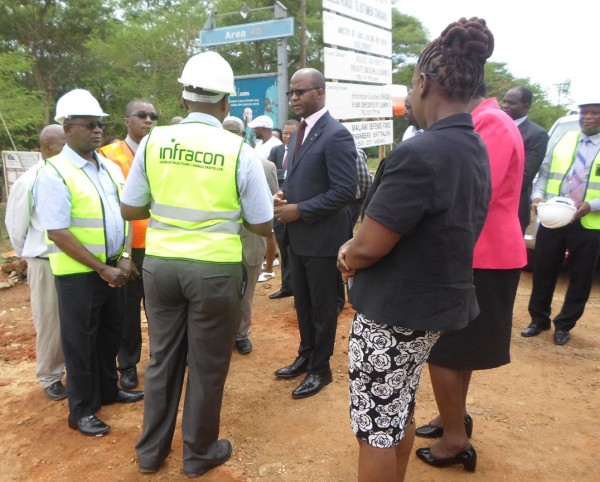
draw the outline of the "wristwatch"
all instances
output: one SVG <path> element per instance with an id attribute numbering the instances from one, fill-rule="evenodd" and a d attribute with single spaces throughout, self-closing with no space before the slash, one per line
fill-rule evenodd
<path id="1" fill-rule="evenodd" d="M 123 258 L 131 260 L 131 254 L 125 251 L 121 254 L 121 258 Z"/>

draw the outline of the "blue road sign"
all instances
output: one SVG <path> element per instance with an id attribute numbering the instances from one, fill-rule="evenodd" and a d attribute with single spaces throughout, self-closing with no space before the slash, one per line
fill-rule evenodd
<path id="1" fill-rule="evenodd" d="M 218 28 L 210 30 L 201 30 L 199 34 L 200 45 L 206 47 L 241 42 L 273 39 L 292 36 L 294 33 L 294 17 L 264 21 Z"/>

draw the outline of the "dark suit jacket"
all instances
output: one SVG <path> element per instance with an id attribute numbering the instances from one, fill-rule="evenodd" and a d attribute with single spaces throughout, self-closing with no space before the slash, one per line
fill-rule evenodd
<path id="1" fill-rule="evenodd" d="M 301 218 L 286 225 L 287 235 L 292 249 L 298 256 L 336 256 L 340 246 L 352 236 L 352 226 L 348 205 L 354 202 L 357 188 L 356 158 L 357 154 L 353 138 L 348 130 L 326 112 L 310 131 L 303 144 L 298 157 L 294 156 L 297 131 L 292 134 L 288 148 L 288 170 L 284 188 L 285 197 L 289 204 L 299 204 Z"/>
<path id="2" fill-rule="evenodd" d="M 267 159 L 272 162 L 276 165 L 277 171 L 277 176 L 279 187 L 283 187 L 285 173 L 285 169 L 283 169 L 283 159 L 285 151 L 285 145 L 281 144 L 276 146 L 272 148 L 270 153 Z"/>
<path id="3" fill-rule="evenodd" d="M 525 154 L 525 161 L 524 174 L 519 207 L 519 218 L 522 227 L 526 228 L 530 221 L 531 211 L 530 197 L 532 192 L 532 182 L 545 156 L 549 138 L 545 129 L 526 118 L 518 127 L 523 139 Z"/>

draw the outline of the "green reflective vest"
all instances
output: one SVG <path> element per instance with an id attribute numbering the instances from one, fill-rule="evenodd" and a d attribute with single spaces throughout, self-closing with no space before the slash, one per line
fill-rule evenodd
<path id="1" fill-rule="evenodd" d="M 103 208 L 101 198 L 94 184 L 83 170 L 74 165 L 66 156 L 60 154 L 47 160 L 47 164 L 54 167 L 63 180 L 70 193 L 71 199 L 71 221 L 68 229 L 82 244 L 89 251 L 103 263 L 107 260 L 106 238 Z M 53 274 L 57 276 L 89 272 L 95 271 L 66 254 L 47 237 L 50 264 Z M 118 180 L 122 175 L 117 171 L 118 167 L 105 163 L 106 168 L 119 196 L 121 192 L 121 186 Z"/>
<path id="2" fill-rule="evenodd" d="M 240 236 L 242 222 L 241 207 L 237 185 L 237 163 L 243 140 L 230 132 L 201 123 L 185 123 L 172 126 L 155 127 L 149 135 L 145 153 L 145 167 L 152 195 L 151 217 L 146 236 L 146 255 L 164 258 L 223 263 L 236 263 L 242 261 L 242 248 Z"/>
<path id="3" fill-rule="evenodd" d="M 572 131 L 566 133 L 558 142 L 553 150 L 552 159 L 546 191 L 549 198 L 560 195 L 562 184 L 570 171 L 575 158 L 579 142 L 581 135 L 581 131 Z M 589 201 L 600 197 L 600 153 L 596 155 L 591 167 L 585 192 L 584 201 Z M 600 229 L 600 212 L 591 212 L 581 218 L 581 225 L 588 229 Z"/>

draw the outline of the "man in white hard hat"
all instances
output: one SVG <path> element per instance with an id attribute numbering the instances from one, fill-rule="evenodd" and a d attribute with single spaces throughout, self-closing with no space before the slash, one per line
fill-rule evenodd
<path id="1" fill-rule="evenodd" d="M 537 233 L 533 275 L 533 283 L 529 306 L 531 324 L 520 333 L 525 337 L 536 336 L 551 326 L 551 304 L 559 272 L 564 262 L 565 250 L 569 252 L 569 281 L 562 308 L 553 320 L 555 328 L 553 340 L 556 345 L 564 345 L 570 341 L 570 331 L 582 315 L 590 294 L 600 245 L 600 97 L 583 100 L 580 104 L 580 131 L 566 132 L 542 163 L 532 194 L 533 210 L 541 202 L 557 196 L 567 197 L 573 200 L 577 209 L 571 222 L 563 227 L 552 229 L 540 226 Z"/>
<path id="2" fill-rule="evenodd" d="M 138 276 L 125 285 L 125 311 L 123 331 L 123 336 L 117 359 L 121 387 L 125 389 L 132 389 L 138 386 L 137 364 L 140 362 L 142 341 L 141 328 L 141 311 L 140 307 L 144 294 L 142 276 Z M 141 139 L 148 134 L 158 121 L 158 116 L 154 107 L 149 101 L 142 99 L 134 99 L 126 105 L 124 122 L 128 130 L 127 138 L 102 147 L 98 153 L 112 161 L 120 167 L 125 178 L 127 178 Z M 145 239 L 148 220 L 136 220 L 131 223 L 133 232 L 131 258 L 140 273 L 145 253 Z"/>
<path id="3" fill-rule="evenodd" d="M 274 124 L 272 119 L 266 115 L 261 115 L 248 123 L 248 127 L 252 128 L 257 140 L 255 147 L 257 153 L 261 159 L 267 160 L 272 148 L 282 144 L 282 141 L 273 136 L 273 130 Z"/>
<path id="4" fill-rule="evenodd" d="M 112 403 L 132 403 L 143 399 L 143 392 L 131 392 L 119 389 L 117 382 L 116 358 L 122 334 L 124 299 L 123 285 L 138 273 L 127 254 L 131 252 L 131 239 L 126 234 L 126 225 L 119 212 L 119 196 L 124 181 L 121 169 L 95 152 L 101 145 L 103 125 L 100 119 L 106 115 L 94 97 L 86 90 L 76 89 L 65 94 L 57 103 L 55 120 L 63 125 L 66 143 L 60 154 L 47 160 L 47 165 L 41 169 L 33 192 L 42 227 L 47 230 L 49 258 L 57 289 L 62 341 L 67 373 L 67 390 L 69 406 L 68 426 L 88 436 L 102 435 L 110 430 L 110 426 L 94 416 L 101 406 Z"/>
<path id="5" fill-rule="evenodd" d="M 179 80 L 183 87 L 183 104 L 190 113 L 179 125 L 157 127 L 141 142 L 125 186 L 121 207 L 124 219 L 142 219 L 151 216 L 146 238 L 146 256 L 143 269 L 151 358 L 145 374 L 146 402 L 144 408 L 143 432 L 136 445 L 140 472 L 145 473 L 156 472 L 170 453 L 187 361 L 188 373 L 182 428 L 183 434 L 183 470 L 189 477 L 196 477 L 228 460 L 232 451 L 230 441 L 218 439 L 223 391 L 239 321 L 240 303 L 245 287 L 240 236 L 242 223 L 250 231 L 265 237 L 271 232 L 273 211 L 271 195 L 259 160 L 252 148 L 244 143 L 242 138 L 224 130 L 221 123 L 230 111 L 228 96 L 235 90 L 232 68 L 218 53 L 208 50 L 189 59 Z"/>
<path id="6" fill-rule="evenodd" d="M 45 160 L 60 153 L 65 143 L 63 128 L 56 123 L 45 127 L 40 134 L 40 146 L 41 160 L 27 171 L 13 184 L 8 199 L 6 211 L 6 226 L 12 244 L 18 256 L 27 258 L 27 279 L 31 296 L 31 305 L 36 334 L 36 376 L 49 399 L 56 401 L 67 398 L 67 392 L 62 382 L 65 366 L 61 341 L 57 294 L 48 258 L 48 252 L 44 231 L 41 227 L 38 213 L 32 195 L 33 187 L 39 171 L 45 164 Z"/>

